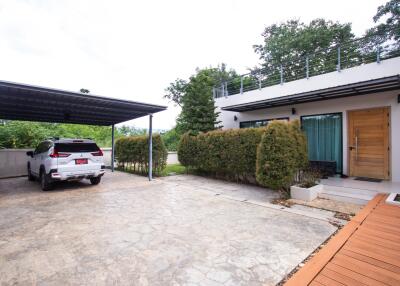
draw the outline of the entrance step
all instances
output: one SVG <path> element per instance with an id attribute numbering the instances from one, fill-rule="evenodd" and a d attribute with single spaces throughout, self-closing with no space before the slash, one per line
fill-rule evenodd
<path id="1" fill-rule="evenodd" d="M 366 190 L 357 189 L 340 187 L 336 187 L 328 186 L 324 185 L 323 191 L 317 197 L 328 199 L 345 202 L 361 205 L 367 204 L 377 193 L 372 191 Z"/>
<path id="2" fill-rule="evenodd" d="M 372 198 L 376 196 L 375 195 L 379 193 L 379 192 L 375 190 L 359 188 L 355 187 L 340 186 L 323 184 L 323 190 L 326 191 L 339 192 L 354 195 L 366 195 L 372 197 Z"/>

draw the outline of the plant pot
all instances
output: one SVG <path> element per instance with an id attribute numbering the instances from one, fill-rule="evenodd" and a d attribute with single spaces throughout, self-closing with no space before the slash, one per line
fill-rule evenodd
<path id="1" fill-rule="evenodd" d="M 311 201 L 318 197 L 318 194 L 322 192 L 322 185 L 316 185 L 310 188 L 304 188 L 296 185 L 290 187 L 291 198 L 304 201 Z"/>

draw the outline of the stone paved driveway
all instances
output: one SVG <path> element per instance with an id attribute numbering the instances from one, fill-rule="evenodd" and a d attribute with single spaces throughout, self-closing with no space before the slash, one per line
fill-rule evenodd
<path id="1" fill-rule="evenodd" d="M 106 174 L 102 183 L 96 188 L 85 183 L 62 184 L 55 191 L 42 192 L 37 183 L 28 182 L 26 178 L 0 180 L 0 285 L 274 285 L 330 235 L 337 229 L 327 222 L 228 198 L 217 194 L 223 192 L 252 198 L 250 190 L 254 191 L 256 199 L 267 200 L 275 195 L 271 192 L 258 188 L 187 176 L 170 177 L 148 182 L 145 178 L 117 172 Z"/>

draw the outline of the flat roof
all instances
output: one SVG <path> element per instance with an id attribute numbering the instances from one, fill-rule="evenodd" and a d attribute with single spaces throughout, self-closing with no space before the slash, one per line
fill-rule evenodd
<path id="1" fill-rule="evenodd" d="M 100 96 L 44 87 L 4 81 L 0 81 L 0 119 L 47 122 L 98 125 L 107 126 L 123 122 L 141 117 L 161 111 L 166 110 L 166 106 L 157 105 Z"/>
<path id="2" fill-rule="evenodd" d="M 222 110 L 229 111 L 241 112 L 284 106 L 325 100 L 345 97 L 369 94 L 400 89 L 400 75 L 396 75 L 387 77 L 349 84 L 317 90 L 295 94 L 273 98 L 263 100 L 240 104 L 221 107 Z"/>

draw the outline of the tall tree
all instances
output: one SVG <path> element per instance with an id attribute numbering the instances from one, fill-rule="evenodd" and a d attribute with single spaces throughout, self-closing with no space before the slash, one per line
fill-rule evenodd
<path id="1" fill-rule="evenodd" d="M 367 44 L 372 45 L 381 45 L 386 43 L 386 49 L 393 50 L 400 48 L 400 0 L 391 0 L 385 4 L 378 7 L 376 15 L 372 18 L 377 25 L 367 30 L 366 35 L 369 39 Z M 392 40 L 394 43 L 387 43 Z M 381 20 L 386 19 L 383 21 Z"/>
<path id="2" fill-rule="evenodd" d="M 226 65 L 224 64 L 216 68 L 197 69 L 196 74 L 190 77 L 188 81 L 178 79 L 169 86 L 166 90 L 165 98 L 169 99 L 182 108 L 181 112 L 177 120 L 176 130 L 181 134 L 189 131 L 196 135 L 199 132 L 206 132 L 220 127 L 219 125 L 218 116 L 219 112 L 217 112 L 212 95 L 212 89 L 222 82 L 227 81 L 237 76 L 236 72 L 232 70 L 227 70 Z"/>
<path id="3" fill-rule="evenodd" d="M 279 24 L 274 24 L 265 28 L 262 34 L 263 38 L 263 44 L 253 46 L 254 50 L 260 57 L 262 68 L 276 77 L 280 77 L 280 65 L 283 64 L 285 78 L 289 78 L 294 79 L 299 73 L 304 74 L 305 56 L 310 55 L 310 75 L 315 75 L 327 69 L 335 69 L 337 62 L 337 54 L 335 49 L 328 49 L 342 43 L 351 42 L 355 37 L 352 31 L 350 22 L 343 24 L 322 19 L 316 19 L 307 24 L 303 23 L 298 20 L 292 20 Z M 350 62 L 351 61 L 357 60 L 357 44 L 351 45 L 342 50 L 342 58 Z"/>

